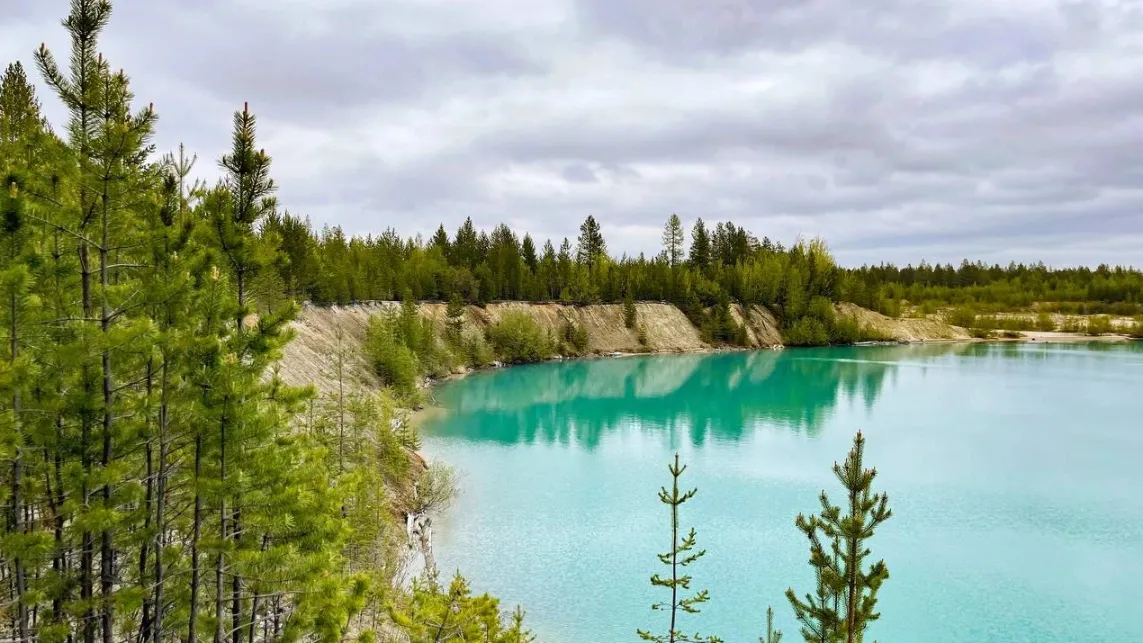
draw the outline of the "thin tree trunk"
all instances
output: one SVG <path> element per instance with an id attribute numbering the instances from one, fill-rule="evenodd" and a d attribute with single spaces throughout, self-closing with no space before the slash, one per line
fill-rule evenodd
<path id="1" fill-rule="evenodd" d="M 232 600 L 231 604 L 232 620 L 232 631 L 233 643 L 241 643 L 243 632 L 241 598 L 242 580 L 236 569 L 232 572 Z M 236 550 L 241 536 L 241 516 L 236 499 L 232 522 L 232 529 Z"/>
<path id="2" fill-rule="evenodd" d="M 200 433 L 195 436 L 194 457 L 194 501 L 191 549 L 191 572 L 187 643 L 197 643 L 197 624 L 199 591 L 201 575 L 199 546 L 201 538 L 202 512 L 201 478 L 202 472 L 202 437 Z"/>
<path id="3" fill-rule="evenodd" d="M 16 534 L 23 534 L 24 530 L 23 501 L 22 492 L 24 468 L 23 461 L 23 444 L 21 438 L 17 438 L 16 453 L 13 461 L 12 498 L 14 519 L 13 529 Z M 28 608 L 24 601 L 26 590 L 26 574 L 22 559 L 17 555 L 13 560 L 17 606 L 17 632 L 21 643 L 28 643 L 29 635 Z M 12 364 L 18 359 L 19 353 L 18 324 L 18 305 L 17 296 L 14 291 L 11 296 L 10 305 L 11 324 L 10 329 L 10 354 Z M 21 433 L 21 407 L 20 384 L 14 381 L 12 397 L 13 426 L 18 437 Z"/>
<path id="4" fill-rule="evenodd" d="M 95 614 L 93 602 L 94 592 L 94 544 L 92 531 L 85 527 L 82 535 L 80 595 L 85 606 L 83 616 L 83 643 L 95 643 Z M 84 474 L 81 485 L 81 497 L 85 514 L 90 512 L 90 492 L 89 485 L 92 467 L 91 456 L 91 439 L 92 421 L 89 413 L 84 410 L 81 419 L 81 459 Z M 85 241 L 81 242 L 79 248 L 81 275 L 82 298 L 85 318 L 92 318 L 91 275 L 88 249 Z M 90 400 L 94 395 L 89 369 L 86 364 L 83 366 L 84 400 Z"/>
<path id="5" fill-rule="evenodd" d="M 252 600 L 248 639 L 249 643 L 254 643 L 255 639 L 256 627 L 260 594 L 255 590 Z M 269 535 L 263 535 L 261 547 L 261 551 L 265 552 L 269 544 Z"/>
<path id="6" fill-rule="evenodd" d="M 232 595 L 231 599 L 233 643 L 241 643 L 242 635 L 242 612 L 241 597 L 242 579 L 236 568 L 232 570 Z M 241 551 L 241 489 L 236 489 L 234 496 L 231 527 L 230 529 L 234 543 L 234 551 Z M 240 335 L 244 334 L 245 329 L 243 325 L 246 299 L 245 270 L 238 270 L 237 281 L 238 317 L 236 331 Z M 241 457 L 240 445 L 236 444 L 235 457 Z"/>
<path id="7" fill-rule="evenodd" d="M 168 446 L 168 403 L 169 388 L 167 358 L 164 353 L 160 376 L 161 398 L 159 413 L 159 469 L 156 484 L 157 489 L 155 511 L 155 534 L 154 595 L 153 599 L 154 613 L 152 630 L 154 643 L 160 643 L 163 633 L 164 599 L 163 592 L 165 579 L 162 559 L 165 535 L 165 516 Z"/>
<path id="8" fill-rule="evenodd" d="M 857 623 L 857 600 L 859 591 L 858 582 L 859 569 L 858 558 L 859 537 L 856 533 L 847 539 L 848 572 L 847 576 L 846 633 L 847 643 L 854 643 L 858 640 Z M 858 499 L 857 492 L 850 490 L 851 518 L 855 519 L 859 516 Z"/>
<path id="9" fill-rule="evenodd" d="M 113 383 L 110 348 L 107 339 L 111 330 L 111 310 L 108 302 L 109 274 L 108 268 L 110 259 L 108 255 L 109 235 L 109 202 L 106 177 L 102 199 L 102 232 L 100 252 L 100 274 L 101 330 L 103 338 L 102 356 L 103 436 L 101 464 L 105 472 L 110 465 L 112 454 L 113 400 Z M 101 558 L 102 638 L 104 643 L 113 643 L 113 628 L 114 556 L 111 527 L 101 531 Z M 105 510 L 111 511 L 111 483 L 106 481 L 102 488 L 102 494 Z"/>
<path id="10" fill-rule="evenodd" d="M 152 525 L 152 513 L 154 502 L 155 484 L 153 435 L 148 437 L 144 445 L 144 454 L 146 466 L 146 473 L 144 507 L 144 522 L 143 529 L 144 533 L 148 533 Z M 152 617 L 152 595 L 144 595 L 139 633 L 136 640 L 140 643 L 148 643 L 151 637 Z M 150 548 L 150 543 L 146 538 L 140 544 L 138 566 L 138 576 L 140 585 L 144 584 L 147 577 Z M 153 360 L 149 359 L 146 366 L 145 386 L 146 398 L 149 402 L 153 394 Z"/>
<path id="11" fill-rule="evenodd" d="M 679 548 L 677 535 L 678 529 L 678 504 L 672 503 L 672 582 L 671 589 L 672 593 L 670 625 L 668 635 L 669 643 L 675 643 L 676 619 L 678 606 L 677 595 L 678 577 L 677 573 Z M 674 475 L 672 499 L 678 499 L 678 476 Z M 678 467 L 678 457 L 676 454 L 675 463 L 676 470 Z"/>
<path id="12" fill-rule="evenodd" d="M 214 643 L 221 643 L 225 642 L 224 633 L 224 556 L 223 549 L 220 545 L 216 560 L 216 594 L 215 598 L 216 624 L 214 639 Z M 226 418 L 224 413 L 220 426 L 220 479 L 222 486 L 219 510 L 220 526 L 220 543 L 225 542 L 227 538 L 227 518 L 225 482 L 226 478 Z"/>

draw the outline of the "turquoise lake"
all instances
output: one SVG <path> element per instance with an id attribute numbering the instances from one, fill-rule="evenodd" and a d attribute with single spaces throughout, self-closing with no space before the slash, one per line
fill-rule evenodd
<path id="1" fill-rule="evenodd" d="M 805 538 L 793 527 L 796 514 L 816 512 L 822 488 L 838 503 L 843 498 L 830 466 L 845 457 L 857 429 L 867 437 L 866 464 L 878 468 L 875 490 L 887 492 L 894 515 L 870 542 L 873 559 L 884 558 L 891 574 L 880 595 L 881 620 L 872 625 L 865 640 L 886 643 L 1118 643 L 1143 641 L 1143 344 L 1013 344 L 883 346 L 642 357 L 541 364 L 481 373 L 439 387 L 433 395 L 446 410 L 424 427 L 424 453 L 459 472 L 462 494 L 435 527 L 434 547 L 443 575 L 460 569 L 476 590 L 501 596 L 506 610 L 521 603 L 541 643 L 613 643 L 638 640 L 635 628 L 666 630 L 666 613 L 649 609 L 668 594 L 647 581 L 661 566 L 655 555 L 670 547 L 669 515 L 656 494 L 670 480 L 666 465 L 677 450 L 688 465 L 682 484 L 699 488 L 697 496 L 682 507 L 681 525 L 694 527 L 707 556 L 693 566 L 693 587 L 709 589 L 711 598 L 699 615 L 683 616 L 680 629 L 718 635 L 728 643 L 757 642 L 769 604 L 789 643 L 802 640 L 783 592 L 791 586 L 801 595 L 813 588 Z"/>

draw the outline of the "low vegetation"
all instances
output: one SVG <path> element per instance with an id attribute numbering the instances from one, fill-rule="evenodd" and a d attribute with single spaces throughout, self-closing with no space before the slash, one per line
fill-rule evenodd
<path id="1" fill-rule="evenodd" d="M 509 311 L 497 322 L 487 328 L 486 333 L 488 343 L 501 361 L 508 363 L 529 363 L 548 359 L 556 354 L 557 344 L 532 318 L 522 311 Z M 570 335 L 579 336 L 575 330 L 570 330 Z M 570 325 L 565 325 L 565 329 L 569 329 Z"/>

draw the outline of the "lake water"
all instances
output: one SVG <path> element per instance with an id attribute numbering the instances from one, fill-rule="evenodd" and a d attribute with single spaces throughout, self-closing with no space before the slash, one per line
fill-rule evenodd
<path id="1" fill-rule="evenodd" d="M 886 643 L 1083 643 L 1143 641 L 1143 344 L 1086 344 L 958 344 L 816 349 L 630 358 L 545 364 L 477 374 L 440 387 L 434 395 L 448 411 L 425 427 L 425 453 L 458 469 L 463 493 L 435 530 L 434 547 L 444 574 L 460 569 L 476 588 L 502 597 L 507 609 L 520 602 L 540 640 L 549 643 L 614 643 L 637 640 L 635 628 L 666 631 L 665 613 L 649 610 L 669 592 L 649 586 L 648 578 L 661 567 L 655 556 L 670 547 L 669 515 L 656 494 L 670 480 L 666 465 L 677 450 L 689 466 L 681 481 L 699 493 L 682 507 L 681 525 L 695 527 L 707 555 L 692 567 L 695 588 L 708 588 L 711 598 L 699 615 L 682 617 L 681 630 L 719 635 L 728 643 L 757 642 L 769 604 L 790 643 L 802 640 L 783 592 L 791 586 L 801 595 L 813 588 L 805 538 L 793 527 L 796 514 L 816 512 L 823 487 L 837 504 L 843 496 L 830 468 L 843 459 L 858 428 L 867 437 L 866 464 L 877 468 L 876 490 L 888 492 L 893 515 L 872 540 L 873 559 L 884 558 L 892 575 L 880 593 L 881 620 L 872 625 L 865 640 Z"/>

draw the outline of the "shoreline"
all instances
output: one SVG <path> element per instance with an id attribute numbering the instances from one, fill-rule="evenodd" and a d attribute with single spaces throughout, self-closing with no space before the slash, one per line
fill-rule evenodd
<path id="1" fill-rule="evenodd" d="M 959 338 L 942 338 L 911 340 L 879 340 L 811 347 L 778 345 L 763 347 L 708 347 L 692 350 L 669 350 L 638 352 L 617 352 L 595 353 L 578 356 L 557 356 L 536 362 L 514 363 L 495 363 L 479 367 L 466 367 L 463 371 L 450 373 L 440 377 L 425 377 L 417 388 L 429 396 L 420 408 L 407 408 L 405 420 L 411 427 L 419 429 L 423 422 L 430 417 L 445 412 L 445 408 L 437 403 L 431 393 L 437 386 L 464 379 L 475 374 L 521 366 L 559 362 L 630 358 L 637 357 L 681 355 L 694 355 L 807 349 L 812 348 L 832 348 L 925 345 L 933 344 L 982 343 L 1007 344 L 1015 343 L 1044 344 L 1129 343 L 1143 340 L 1123 334 L 1109 334 L 1094 336 L 1074 332 L 1052 331 L 1015 331 L 1020 333 L 1021 337 Z M 424 454 L 416 453 L 422 460 Z"/>
<path id="2" fill-rule="evenodd" d="M 1143 340 L 1124 334 L 1108 334 L 1093 336 L 1075 332 L 1051 331 L 1016 331 L 1020 337 L 998 336 L 994 337 L 940 338 L 912 340 L 876 340 L 857 342 L 850 344 L 832 344 L 820 346 L 789 346 L 781 344 L 763 347 L 726 346 L 722 347 L 707 347 L 691 350 L 668 350 L 637 352 L 607 352 L 593 353 L 577 356 L 558 356 L 534 362 L 508 363 L 495 362 L 487 366 L 471 367 L 439 377 L 426 377 L 422 389 L 431 389 L 440 384 L 461 379 L 476 373 L 528 365 L 558 362 L 599 360 L 636 357 L 772 351 L 823 348 L 837 348 L 879 346 L 897 346 L 964 343 L 1126 343 Z"/>

